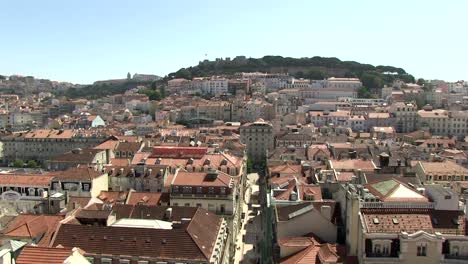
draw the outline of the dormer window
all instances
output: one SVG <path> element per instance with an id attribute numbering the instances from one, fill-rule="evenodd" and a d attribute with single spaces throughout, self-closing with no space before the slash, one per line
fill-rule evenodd
<path id="1" fill-rule="evenodd" d="M 419 244 L 417 247 L 417 256 L 427 256 L 427 244 Z"/>

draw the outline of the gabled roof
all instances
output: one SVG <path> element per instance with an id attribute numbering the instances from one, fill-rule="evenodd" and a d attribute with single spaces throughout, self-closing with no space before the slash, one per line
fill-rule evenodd
<path id="1" fill-rule="evenodd" d="M 295 174 L 299 174 L 300 176 L 302 169 L 300 165 L 292 165 L 287 163 L 279 165 L 270 167 L 269 168 L 270 173 L 280 173 Z"/>
<path id="2" fill-rule="evenodd" d="M 20 214 L 12 221 L 4 231 L 5 236 L 22 238 L 29 239 L 40 238 L 40 241 L 38 241 L 38 245 L 48 245 L 51 239 L 56 227 L 63 218 L 64 220 L 64 216 L 56 215 L 40 215 Z"/>
<path id="3" fill-rule="evenodd" d="M 391 179 L 389 180 L 381 181 L 366 185 L 366 188 L 373 194 L 378 197 L 381 201 L 388 202 L 392 201 L 405 202 L 403 201 L 429 202 L 428 198 L 422 195 L 405 184 L 396 179 Z"/>
<path id="4" fill-rule="evenodd" d="M 320 263 L 318 262 L 317 261 L 317 255 L 320 249 L 321 248 L 315 245 L 312 245 L 292 255 L 287 257 L 280 260 L 280 264 L 311 264 Z"/>

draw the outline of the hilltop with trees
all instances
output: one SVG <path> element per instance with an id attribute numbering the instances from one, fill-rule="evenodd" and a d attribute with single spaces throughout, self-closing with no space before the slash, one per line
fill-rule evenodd
<path id="1" fill-rule="evenodd" d="M 228 58 L 211 61 L 206 60 L 201 62 L 196 66 L 181 69 L 168 75 L 169 78 L 181 78 L 190 79 L 194 77 L 201 77 L 217 75 L 221 75 L 232 76 L 240 72 L 259 72 L 282 73 L 288 73 L 297 78 L 306 78 L 318 80 L 330 77 L 360 78 L 364 86 L 370 88 L 380 88 L 387 84 L 391 84 L 396 79 L 411 83 L 415 82 L 415 78 L 411 75 L 401 68 L 390 66 L 375 66 L 368 64 L 364 64 L 353 61 L 342 61 L 337 58 L 316 57 L 306 58 L 296 58 L 276 56 L 265 56 L 262 58 L 246 58 L 242 56 L 238 56 L 232 60 Z"/>

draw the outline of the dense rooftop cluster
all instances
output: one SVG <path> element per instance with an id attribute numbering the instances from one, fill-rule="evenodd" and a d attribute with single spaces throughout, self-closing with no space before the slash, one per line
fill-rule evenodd
<path id="1" fill-rule="evenodd" d="M 468 261 L 467 199 L 468 195 L 468 82 L 418 81 L 417 85 L 403 69 L 389 67 L 373 67 L 352 78 L 320 76 L 312 73 L 242 72 L 218 73 L 213 65 L 223 65 L 232 70 L 253 65 L 258 61 L 241 57 L 201 63 L 197 67 L 178 72 L 163 79 L 155 75 L 137 74 L 121 79 L 98 81 L 90 87 L 116 87 L 123 91 L 90 99 L 57 97 L 57 90 L 80 89 L 70 93 L 80 95 L 92 88 L 13 75 L 0 81 L 0 157 L 0 259 L 7 263 L 100 263 L 153 264 L 176 263 L 325 263 L 460 263 Z M 354 65 L 354 70 L 367 66 L 327 59 L 314 58 L 290 62 L 289 66 L 311 67 L 318 63 L 325 67 L 345 68 Z M 270 69 L 288 58 L 264 57 Z M 363 87 L 370 83 L 382 84 L 369 90 L 371 98 L 361 98 Z M 383 78 L 386 82 L 370 81 L 367 71 L 376 72 L 375 78 Z M 18 94 L 10 93 L 19 86 Z M 153 101 L 156 90 L 160 97 Z"/>

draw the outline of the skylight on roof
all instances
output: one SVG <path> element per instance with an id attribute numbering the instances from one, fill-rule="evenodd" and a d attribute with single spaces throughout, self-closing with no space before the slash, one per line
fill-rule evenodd
<path id="1" fill-rule="evenodd" d="M 399 222 L 397 218 L 393 218 L 392 220 L 393 224 L 396 224 L 394 225 L 399 224 Z"/>
<path id="2" fill-rule="evenodd" d="M 379 224 L 379 220 L 376 216 L 374 219 L 373 217 L 373 223 L 375 224 Z"/>

